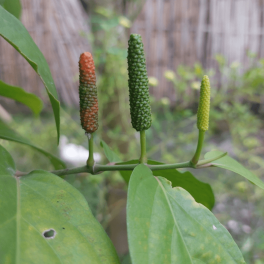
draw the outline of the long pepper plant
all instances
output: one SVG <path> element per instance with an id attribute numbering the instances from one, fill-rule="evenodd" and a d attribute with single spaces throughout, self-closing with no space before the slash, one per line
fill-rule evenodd
<path id="1" fill-rule="evenodd" d="M 27 144 L 48 156 L 55 166 L 55 171 L 36 170 L 26 173 L 17 171 L 15 163 L 10 154 L 0 145 L 0 263 L 6 264 L 11 263 L 21 264 L 36 263 L 46 264 L 55 263 L 74 263 L 109 264 L 120 263 L 115 248 L 100 224 L 93 216 L 85 199 L 75 188 L 62 179 L 66 175 L 86 172 L 94 175 L 107 171 L 119 171 L 128 185 L 127 212 L 127 223 L 129 250 L 132 264 L 158 264 L 165 263 L 190 264 L 245 263 L 241 252 L 229 233 L 219 222 L 211 211 L 214 205 L 214 196 L 210 185 L 196 179 L 188 169 L 205 169 L 218 167 L 235 172 L 264 190 L 264 182 L 225 153 L 218 151 L 206 153 L 204 159 L 200 159 L 205 135 L 209 127 L 210 85 L 208 76 L 204 76 L 201 82 L 200 97 L 197 118 L 198 138 L 193 157 L 180 163 L 167 164 L 147 159 L 145 131 L 151 126 L 151 112 L 145 54 L 141 36 L 133 33 L 128 42 L 128 80 L 131 120 L 133 128 L 140 133 L 141 152 L 135 160 L 117 163 L 112 159 L 115 155 L 106 144 L 101 142 L 110 164 L 96 164 L 93 155 L 93 134 L 97 129 L 100 122 L 98 118 L 98 104 L 95 71 L 92 55 L 88 52 L 81 54 L 79 63 L 80 75 L 79 93 L 80 97 L 80 114 L 81 124 L 88 139 L 89 156 L 86 164 L 76 168 L 65 168 L 65 164 L 53 155 L 45 152 L 17 134 L 6 125 L 2 125 L 1 138 Z M 0 35 L 12 45 L 26 59 L 41 78 L 45 86 L 52 105 L 59 137 L 59 102 L 54 83 L 48 66 L 44 57 L 20 22 L 0 6 Z M 17 100 L 15 95 L 26 93 L 21 89 L 0 82 L 1 95 Z M 26 103 L 21 96 L 19 102 Z M 184 167 L 184 172 L 178 171 Z M 32 97 L 32 101 L 37 99 Z"/>

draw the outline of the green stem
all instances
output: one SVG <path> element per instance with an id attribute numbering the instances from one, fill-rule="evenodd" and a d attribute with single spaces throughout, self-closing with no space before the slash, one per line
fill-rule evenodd
<path id="1" fill-rule="evenodd" d="M 177 163 L 171 164 L 155 165 L 148 165 L 148 166 L 152 171 L 159 170 L 173 169 L 184 168 L 193 168 L 190 162 L 191 161 L 186 161 L 188 162 Z"/>
<path id="2" fill-rule="evenodd" d="M 88 139 L 89 155 L 87 162 L 87 165 L 91 167 L 95 166 L 94 165 L 93 149 L 93 134 L 87 134 Z"/>
<path id="3" fill-rule="evenodd" d="M 101 171 L 116 171 L 129 170 L 133 170 L 138 164 L 119 165 L 104 165 L 96 164 L 94 167 L 94 173 L 97 173 Z M 191 167 L 191 165 L 189 161 L 188 162 L 176 163 L 172 164 L 156 165 L 150 165 L 146 164 L 147 167 L 153 171 L 158 170 L 164 170 L 169 169 L 182 168 Z"/>
<path id="4" fill-rule="evenodd" d="M 70 169 L 66 169 L 51 171 L 51 173 L 52 173 L 59 176 L 70 175 L 68 174 L 87 173 L 96 174 L 100 172 L 107 171 L 122 171 L 127 170 L 132 171 L 135 167 L 139 165 L 139 162 L 138 164 L 134 164 L 114 165 L 106 165 L 94 164 L 94 166 L 84 166 Z M 190 161 L 186 161 L 188 162 L 176 163 L 172 164 L 152 165 L 146 165 L 149 169 L 153 171 L 160 170 L 174 169 L 185 168 L 194 168 Z M 28 174 L 30 172 L 19 172 L 15 174 L 18 177 L 24 176 Z"/>
<path id="5" fill-rule="evenodd" d="M 50 172 L 56 175 L 61 176 L 62 176 L 70 174 L 74 174 L 81 173 L 85 172 L 90 173 L 92 172 L 92 168 L 87 166 L 81 166 L 83 167 L 79 167 L 70 169 L 65 169 L 52 171 Z"/>
<path id="6" fill-rule="evenodd" d="M 142 163 L 147 163 L 146 147 L 146 141 L 145 130 L 141 130 L 143 131 L 140 131 L 140 139 L 141 151 L 141 155 L 139 161 L 142 165 Z"/>
<path id="7" fill-rule="evenodd" d="M 199 129 L 199 134 L 197 146 L 196 151 L 191 161 L 192 164 L 195 165 L 198 163 L 202 149 L 203 145 L 205 131 Z"/>
<path id="8" fill-rule="evenodd" d="M 52 173 L 59 176 L 71 174 L 81 173 L 85 172 L 94 174 L 105 171 L 117 171 L 128 170 L 132 171 L 138 164 L 134 164 L 114 165 L 104 165 L 96 164 L 92 167 L 88 166 L 79 167 L 70 169 L 65 169 L 53 171 L 50 172 Z M 148 166 L 150 170 L 154 171 L 159 170 L 173 169 L 184 168 L 193 168 L 189 160 L 188 162 L 176 163 L 172 164 L 152 165 L 145 165 Z M 19 173 L 21 174 L 17 175 L 19 177 L 25 175 L 29 173 Z"/>

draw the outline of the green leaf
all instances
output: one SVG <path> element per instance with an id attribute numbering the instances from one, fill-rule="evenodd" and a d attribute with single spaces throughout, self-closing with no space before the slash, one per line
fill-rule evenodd
<path id="1" fill-rule="evenodd" d="M 38 170 L 32 172 L 25 176 L 17 177 L 14 175 L 15 169 L 14 163 L 10 155 L 4 148 L 0 146 L 0 158 L 1 162 L 0 171 L 0 184 L 1 188 L 0 197 L 0 246 L 1 250 L 0 259 L 0 263 L 15 263 L 19 264 L 38 263 L 44 264 L 71 263 L 115 264 L 119 262 L 116 252 L 110 240 L 101 226 L 93 216 L 84 197 L 72 186 L 57 176 L 45 171 Z"/>
<path id="2" fill-rule="evenodd" d="M 175 264 L 181 263 L 188 264 L 226 263 L 241 264 L 245 262 L 239 249 L 228 232 L 208 209 L 202 205 L 195 202 L 191 195 L 186 191 L 180 187 L 172 188 L 169 181 L 161 177 L 154 177 L 150 169 L 143 164 L 137 166 L 134 170 L 132 174 L 128 190 L 127 214 L 128 236 L 129 246 L 132 262 L 134 264 L 158 264 L 162 263 Z"/>
<path id="3" fill-rule="evenodd" d="M 245 168 L 239 163 L 235 160 L 233 159 L 229 156 L 223 156 L 225 157 L 219 159 L 212 162 L 211 163 L 213 166 L 226 169 L 234 172 L 244 177 L 255 184 L 256 185 L 263 189 L 264 189 L 264 182 L 262 181 L 255 175 L 251 172 Z M 216 151 L 212 151 L 205 154 L 205 159 L 209 159 L 217 157 L 217 156 L 222 154 L 224 152 Z"/>
<path id="4" fill-rule="evenodd" d="M 6 125 L 5 123 L 0 120 L 0 138 L 12 141 L 26 145 L 27 145 L 35 149 L 47 157 L 53 165 L 55 169 L 62 169 L 66 167 L 65 163 L 61 160 L 55 156 L 40 148 L 32 144 L 29 139 L 24 138 L 17 133 Z"/>
<path id="5" fill-rule="evenodd" d="M 103 149 L 107 159 L 110 161 L 108 162 L 120 162 L 121 160 L 116 153 L 114 153 L 106 143 L 102 140 L 101 140 L 100 144 Z"/>
<path id="6" fill-rule="evenodd" d="M 15 164 L 10 154 L 0 145 L 0 174 L 3 175 L 14 175 L 15 171 L 16 171 Z"/>
<path id="7" fill-rule="evenodd" d="M 214 194 L 210 185 L 199 180 L 194 177 L 191 173 L 187 171 L 182 173 L 175 169 L 168 169 L 166 170 L 161 170 L 153 171 L 153 175 L 157 176 L 161 176 L 167 179 L 172 183 L 172 187 L 181 187 L 188 191 L 192 195 L 196 202 L 200 203 L 207 207 L 210 211 L 214 207 L 215 199 Z M 128 184 L 132 171 L 120 171 L 121 175 Z M 148 160 L 148 164 L 152 165 L 156 165 L 165 164 L 156 161 Z M 119 164 L 137 164 L 139 160 L 133 160 L 128 162 L 118 163 Z"/>
<path id="8" fill-rule="evenodd" d="M 26 29 L 21 22 L 0 6 L 0 35 L 20 53 L 28 62 L 40 77 L 45 87 L 47 92 L 53 109 L 57 130 L 57 143 L 59 143 L 60 129 L 60 104 L 54 82 L 48 65 L 43 55 L 37 46 L 34 42 Z"/>
<path id="9" fill-rule="evenodd" d="M 14 86 L 9 85 L 0 80 L 0 96 L 4 96 L 17 101 L 29 107 L 35 115 L 38 115 L 41 111 L 43 107 L 43 103 L 41 99 L 35 95 L 31 93 L 29 93 L 23 90 L 22 88 Z"/>
<path id="10" fill-rule="evenodd" d="M 19 19 L 21 15 L 21 5 L 20 0 L 1 0 L 0 2 L 0 6 L 1 4 L 6 10 L 17 18 Z"/>

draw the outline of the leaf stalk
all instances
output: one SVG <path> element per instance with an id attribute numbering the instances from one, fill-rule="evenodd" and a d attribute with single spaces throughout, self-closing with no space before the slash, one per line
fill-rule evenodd
<path id="1" fill-rule="evenodd" d="M 199 133 L 197 145 L 196 151 L 191 161 L 192 164 L 195 165 L 198 163 L 202 149 L 203 145 L 205 131 L 200 129 L 199 128 Z"/>
<path id="2" fill-rule="evenodd" d="M 139 163 L 142 163 L 140 164 L 145 163 L 146 165 L 147 161 L 146 146 L 146 139 L 145 130 L 141 130 L 143 131 L 140 131 L 140 141 L 141 151 L 141 155 L 139 161 Z"/>
<path id="3" fill-rule="evenodd" d="M 93 167 L 95 162 L 94 163 L 93 150 L 93 136 L 92 132 L 90 135 L 90 133 L 86 133 L 86 134 L 88 138 L 88 144 L 89 154 L 87 162 L 87 166 L 92 167 Z"/>

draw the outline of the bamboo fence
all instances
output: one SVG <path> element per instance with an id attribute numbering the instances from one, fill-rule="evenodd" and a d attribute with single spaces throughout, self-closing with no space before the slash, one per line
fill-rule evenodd
<path id="1" fill-rule="evenodd" d="M 233 62 L 238 62 L 245 70 L 250 64 L 250 59 L 247 55 L 248 52 L 255 53 L 258 58 L 264 57 L 264 0 L 146 0 L 145 6 L 140 14 L 134 22 L 131 32 L 141 34 L 144 42 L 147 61 L 148 74 L 157 78 L 159 82 L 159 87 L 151 89 L 152 93 L 158 98 L 164 97 L 175 98 L 175 93 L 171 85 L 164 77 L 165 70 L 175 70 L 178 65 L 185 65 L 192 66 L 195 62 L 199 62 L 207 69 L 214 68 L 217 72 L 217 64 L 215 58 L 215 54 L 222 54 L 229 65 Z M 218 73 L 215 78 L 222 78 Z"/>
<path id="2" fill-rule="evenodd" d="M 214 68 L 217 72 L 216 54 L 222 54 L 226 59 L 228 64 L 239 62 L 244 70 L 250 65 L 250 58 L 246 55 L 249 51 L 257 54 L 259 58 L 264 57 L 264 7 L 264 0 L 146 0 L 141 12 L 135 20 L 130 31 L 141 34 L 144 42 L 147 61 L 148 74 L 157 78 L 159 82 L 158 88 L 151 88 L 151 92 L 156 98 L 167 97 L 175 101 L 175 92 L 171 84 L 165 78 L 163 73 L 167 70 L 175 70 L 179 64 L 192 66 L 195 62 L 199 62 L 207 69 Z M 78 0 L 21 0 L 23 10 L 21 20 L 44 55 L 48 62 L 62 103 L 71 106 L 78 106 L 78 95 L 76 91 L 78 84 L 78 59 L 81 52 L 91 50 L 86 36 L 90 33 L 87 15 Z M 4 40 L 0 38 L 0 79 L 12 85 L 16 85 L 36 94 L 48 102 L 44 88 L 38 76 L 22 57 Z M 124 14 L 129 14 L 124 5 Z M 214 78 L 221 78 L 219 73 Z M 216 82 L 221 83 L 221 79 Z"/>
<path id="3" fill-rule="evenodd" d="M 92 51 L 86 36 L 90 33 L 87 21 L 88 17 L 82 7 L 81 3 L 77 0 L 22 0 L 22 14 L 21 21 L 29 32 L 31 36 L 44 55 L 50 67 L 51 71 L 61 102 L 69 106 L 77 105 L 79 100 L 77 91 L 78 87 L 78 62 L 80 54 L 85 51 Z M 50 104 L 45 89 L 39 77 L 22 56 L 9 44 L 4 39 L 0 38 L 0 79 L 11 85 L 19 86 L 26 90 L 39 96 L 44 100 L 44 102 Z M 10 99 L 7 104 L 16 105 Z"/>

